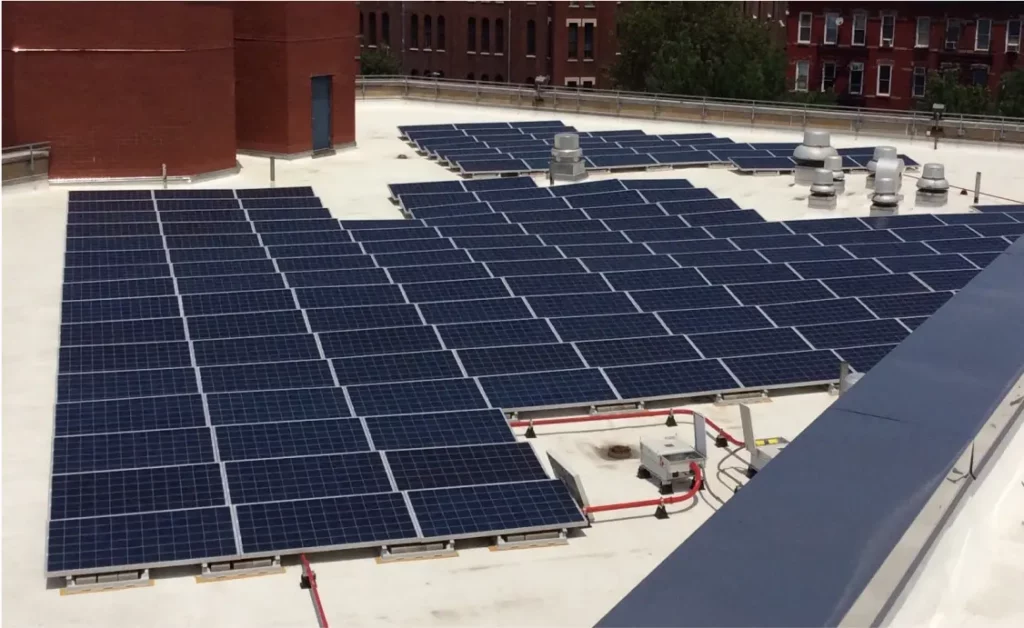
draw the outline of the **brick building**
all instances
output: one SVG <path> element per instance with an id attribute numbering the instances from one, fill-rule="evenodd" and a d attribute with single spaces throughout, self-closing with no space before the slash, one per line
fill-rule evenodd
<path id="1" fill-rule="evenodd" d="M 234 168 L 238 150 L 288 155 L 354 142 L 354 78 L 358 70 L 357 8 L 351 3 L 277 2 L 4 2 L 3 7 L 3 146 L 50 141 L 50 177 L 64 178 L 159 176 L 164 163 L 170 176 L 188 176 Z"/>
<path id="2" fill-rule="evenodd" d="M 787 21 L 788 78 L 792 89 L 799 91 L 834 91 L 843 105 L 912 110 L 925 94 L 929 72 L 952 68 L 959 69 L 962 80 L 996 90 L 1002 73 L 1024 67 L 1019 60 L 1024 12 L 1024 2 L 925 3 L 921 2 L 863 2 L 859 3 L 789 2 Z"/>

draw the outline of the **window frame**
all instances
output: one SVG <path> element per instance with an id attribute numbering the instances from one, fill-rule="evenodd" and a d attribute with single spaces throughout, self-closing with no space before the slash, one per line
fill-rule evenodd
<path id="1" fill-rule="evenodd" d="M 422 25 L 423 49 L 428 51 L 432 50 L 433 40 L 433 18 L 428 14 L 423 16 Z"/>
<path id="2" fill-rule="evenodd" d="M 850 95 L 863 95 L 865 66 L 863 62 L 856 61 L 849 64 L 849 77 L 847 90 Z M 859 74 L 858 90 L 853 92 L 853 84 L 854 86 L 853 76 L 855 72 Z"/>
<path id="3" fill-rule="evenodd" d="M 368 16 L 367 28 L 368 36 L 368 45 L 371 47 L 376 47 L 378 42 L 377 31 L 377 25 L 376 12 L 370 12 Z"/>
<path id="4" fill-rule="evenodd" d="M 409 34 L 410 40 L 410 44 L 409 49 L 414 50 L 419 50 L 419 15 L 413 12 L 410 16 L 409 26 L 410 30 Z"/>
<path id="5" fill-rule="evenodd" d="M 583 23 L 583 61 L 594 61 L 596 28 L 596 24 L 591 22 Z M 588 31 L 590 35 L 589 40 L 589 55 L 588 52 Z"/>
<path id="6" fill-rule="evenodd" d="M 895 47 L 896 21 L 896 14 L 892 12 L 883 12 L 881 15 L 880 27 L 879 48 L 888 48 Z M 891 23 L 891 35 L 888 39 L 888 43 L 886 43 L 887 38 L 885 36 L 887 18 Z"/>
<path id="7" fill-rule="evenodd" d="M 975 33 L 974 50 L 979 52 L 984 51 L 990 51 L 992 42 L 992 22 L 991 18 L 978 18 L 975 22 Z M 986 44 L 984 48 L 979 47 L 980 41 L 980 37 L 982 30 L 981 26 L 984 22 L 987 26 Z"/>
<path id="8" fill-rule="evenodd" d="M 806 60 L 799 60 L 795 62 L 794 84 L 793 91 L 804 93 L 809 91 L 810 61 Z M 805 68 L 804 75 L 804 83 L 802 89 L 800 84 L 801 74 L 801 67 Z"/>
<path id="9" fill-rule="evenodd" d="M 839 23 L 838 25 L 839 14 L 835 12 L 826 12 L 823 30 L 823 44 L 830 45 L 834 45 L 838 44 L 839 34 Z M 829 25 L 831 21 L 834 26 L 831 41 L 829 35 L 830 30 Z"/>
<path id="10" fill-rule="evenodd" d="M 970 73 L 971 85 L 980 86 L 987 88 L 989 81 L 991 78 L 991 68 L 986 64 L 973 64 L 970 68 Z M 976 81 L 975 72 L 984 70 L 985 74 L 985 81 L 981 83 Z"/>
<path id="11" fill-rule="evenodd" d="M 528 19 L 526 27 L 526 58 L 536 58 L 536 21 L 532 19 Z"/>
<path id="12" fill-rule="evenodd" d="M 912 98 L 924 98 L 926 93 L 927 87 L 928 69 L 923 66 L 916 66 L 913 68 L 912 79 Z M 918 93 L 918 78 L 921 77 L 921 86 L 920 93 Z"/>
<path id="13" fill-rule="evenodd" d="M 1020 52 L 1022 36 L 1022 20 L 1019 18 L 1008 19 L 1006 27 L 1005 48 L 1006 52 L 1011 52 L 1016 53 Z M 1016 42 L 1011 42 L 1011 34 L 1015 31 L 1016 37 Z M 1011 25 L 1016 22 L 1016 28 L 1012 30 Z M 1014 48 L 1011 48 L 1011 44 L 1013 44 Z"/>
<path id="14" fill-rule="evenodd" d="M 813 14 L 810 12 L 801 12 L 798 16 L 798 21 L 797 44 L 810 44 L 813 36 Z M 805 28 L 803 23 L 806 15 L 807 20 L 806 31 L 807 35 L 805 40 L 803 37 L 804 30 Z"/>
<path id="15" fill-rule="evenodd" d="M 505 28 L 504 19 L 499 17 L 495 19 L 494 25 L 495 41 L 494 54 L 499 55 L 503 55 L 505 51 Z"/>
<path id="16" fill-rule="evenodd" d="M 858 11 L 853 14 L 853 21 L 851 27 L 851 46 L 866 46 L 867 41 L 866 32 L 867 34 L 868 14 L 862 11 Z M 859 31 L 861 37 L 859 42 L 857 37 Z M 860 22 L 860 28 L 858 29 L 858 22 Z"/>
<path id="17" fill-rule="evenodd" d="M 574 22 L 567 25 L 567 58 L 571 61 L 578 61 L 579 57 L 579 32 L 580 24 L 575 22 Z"/>
<path id="18" fill-rule="evenodd" d="M 893 63 L 890 61 L 884 61 L 878 63 L 876 71 L 876 89 L 875 96 L 880 97 L 891 97 L 892 93 Z M 887 87 L 887 91 L 883 92 L 881 90 L 882 78 L 882 68 L 888 68 Z"/>
<path id="19" fill-rule="evenodd" d="M 437 44 L 436 51 L 442 52 L 446 50 L 446 20 L 444 15 L 438 15 L 435 21 L 437 30 Z"/>
<path id="20" fill-rule="evenodd" d="M 962 37 L 962 21 L 956 18 L 950 18 L 946 20 L 943 41 L 943 50 L 958 50 L 959 42 Z M 956 38 L 951 41 L 950 40 L 950 33 L 955 31 Z"/>
<path id="21" fill-rule="evenodd" d="M 927 49 L 930 45 L 930 35 L 931 21 L 929 16 L 918 16 L 916 21 L 915 36 L 915 48 L 922 48 Z M 924 42 L 921 41 L 921 37 L 922 23 L 924 26 Z"/>
<path id="22" fill-rule="evenodd" d="M 491 51 L 490 22 L 489 18 L 485 17 L 480 20 L 479 51 L 482 54 L 490 54 Z"/>
<path id="23" fill-rule="evenodd" d="M 834 91 L 836 79 L 837 79 L 837 64 L 833 61 L 824 61 L 822 64 L 820 91 L 823 93 L 827 91 L 825 84 L 826 78 L 826 68 L 830 66 L 832 67 L 831 85 L 830 88 Z"/>

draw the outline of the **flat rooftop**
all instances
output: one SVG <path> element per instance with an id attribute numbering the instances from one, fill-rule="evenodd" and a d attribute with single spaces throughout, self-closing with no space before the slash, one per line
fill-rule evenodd
<path id="1" fill-rule="evenodd" d="M 3 191 L 3 515 L 3 599 L 6 619 L 13 625 L 179 626 L 196 624 L 270 626 L 313 625 L 315 618 L 308 592 L 297 587 L 300 569 L 292 560 L 283 574 L 197 585 L 194 568 L 155 572 L 154 586 L 111 593 L 62 596 L 43 577 L 64 242 L 68 188 L 38 183 Z M 455 558 L 380 565 L 371 551 L 311 555 L 328 621 L 334 625 L 592 625 L 745 483 L 746 452 L 710 448 L 708 488 L 697 500 L 669 507 L 670 519 L 656 520 L 649 508 L 605 514 L 565 546 L 501 552 L 468 543 Z M 795 133 L 743 128 L 395 101 L 357 102 L 357 147 L 331 157 L 277 162 L 277 186 L 310 185 L 337 219 L 402 219 L 388 199 L 387 184 L 457 179 L 455 174 L 421 157 L 398 138 L 397 125 L 559 119 L 583 131 L 641 129 L 649 133 L 711 132 L 740 141 L 791 142 L 802 139 Z M 933 614 L 920 602 L 898 617 L 901 624 L 958 625 L 968 622 L 1024 624 L 1024 602 L 1007 586 L 1024 576 L 1013 556 L 1023 556 L 1024 470 L 1016 453 L 1024 440 L 1018 431 L 986 481 L 950 527 L 967 541 L 945 540 L 934 550 L 944 577 L 919 583 L 929 591 L 949 590 Z M 553 452 L 581 477 L 592 504 L 656 498 L 656 488 L 635 478 L 637 459 L 611 460 L 603 452 L 613 444 L 636 446 L 640 438 L 676 431 L 689 439 L 688 423 L 668 429 L 660 419 L 650 419 L 541 427 L 533 444 L 539 453 Z M 679 177 L 757 210 L 768 220 L 865 216 L 870 212 L 862 173 L 847 175 L 847 190 L 834 211 L 808 210 L 805 188 L 792 186 L 792 176 L 746 176 L 722 169 L 692 169 L 591 176 L 623 179 Z M 976 171 L 982 171 L 983 203 L 1024 202 L 1024 153 L 1020 149 L 944 144 L 934 151 L 930 142 L 832 135 L 834 147 L 892 145 L 920 163 L 943 162 L 950 185 L 973 189 Z M 835 399 L 826 393 L 772 395 L 770 401 L 751 405 L 758 437 L 781 436 L 792 440 Z M 189 187 L 264 187 L 270 185 L 267 159 L 242 156 L 240 174 Z M 901 214 L 968 212 L 973 197 L 951 192 L 948 206 L 937 209 L 913 208 L 913 180 L 907 178 Z M 690 406 L 739 436 L 739 414 L 736 406 Z M 965 547 L 972 557 L 983 551 L 992 563 L 979 565 L 955 558 Z M 981 587 L 976 573 L 996 574 Z M 975 584 L 952 593 L 960 579 Z M 119 187 L 153 188 L 153 183 Z"/>

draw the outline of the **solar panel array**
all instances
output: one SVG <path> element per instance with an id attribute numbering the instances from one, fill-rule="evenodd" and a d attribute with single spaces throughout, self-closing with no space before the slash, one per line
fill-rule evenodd
<path id="1" fill-rule="evenodd" d="M 399 126 L 400 135 L 420 152 L 466 176 L 502 174 L 515 175 L 548 171 L 554 134 L 572 131 L 578 134 L 586 168 L 593 170 L 613 170 L 660 167 L 704 166 L 719 164 L 729 165 L 743 172 L 771 171 L 786 172 L 797 168 L 791 155 L 799 143 L 745 143 L 707 133 L 690 133 L 650 135 L 641 130 L 623 130 L 582 132 L 558 120 L 546 121 L 477 123 Z M 866 169 L 874 151 L 874 146 L 839 149 L 846 170 Z M 918 163 L 906 155 L 900 155 L 907 167 L 917 167 Z"/>
<path id="2" fill-rule="evenodd" d="M 72 192 L 69 206 L 47 556 L 48 575 L 67 575 L 344 547 L 374 546 L 587 525 L 565 486 L 549 478 L 529 444 L 517 443 L 503 413 L 489 404 L 477 380 L 467 378 L 458 360 L 389 275 L 306 189 Z M 387 239 L 376 246 L 401 253 L 410 249 Z M 463 330 L 463 343 L 470 345 L 485 332 Z"/>

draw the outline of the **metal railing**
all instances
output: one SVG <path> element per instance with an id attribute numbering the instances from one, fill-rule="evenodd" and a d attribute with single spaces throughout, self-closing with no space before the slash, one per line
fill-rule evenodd
<path id="1" fill-rule="evenodd" d="M 28 144 L 18 145 L 2 148 L 2 178 L 3 184 L 15 183 L 48 177 L 48 170 L 50 151 L 50 142 L 38 142 Z"/>
<path id="2" fill-rule="evenodd" d="M 398 76 L 361 76 L 356 79 L 356 99 L 379 99 L 396 98 L 530 109 L 540 111 L 579 113 L 682 122 L 736 125 L 751 127 L 789 129 L 818 128 L 844 134 L 875 136 L 920 138 L 929 137 L 934 124 L 931 114 L 925 112 L 703 97 L 687 97 L 661 94 L 558 87 L 544 87 Z M 943 141 L 967 141 L 1024 146 L 1024 119 L 963 114 L 947 114 L 941 122 Z"/>

